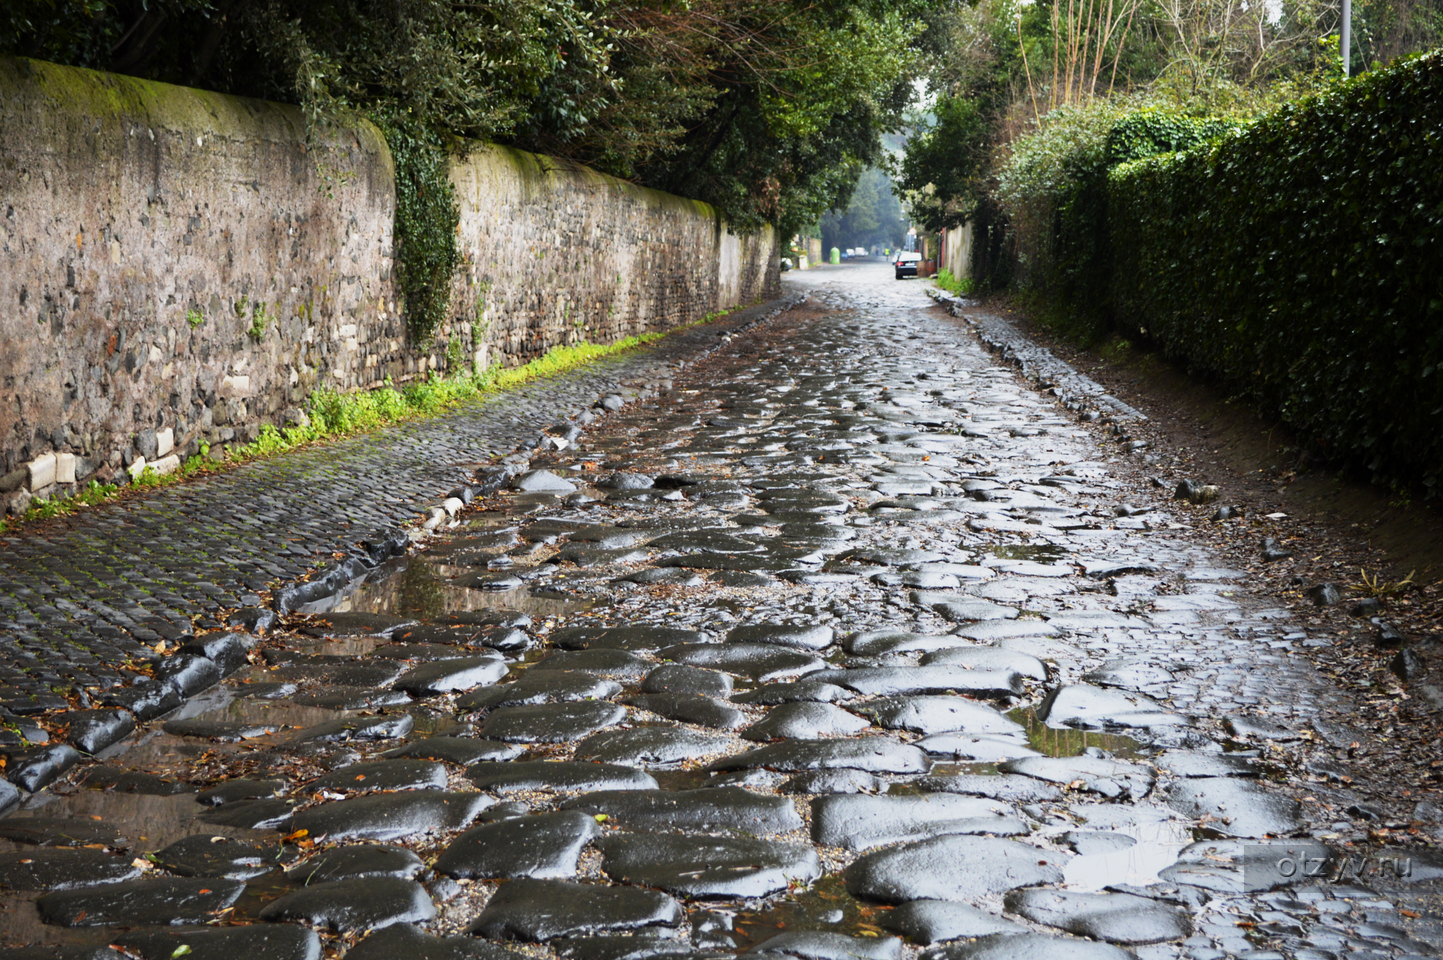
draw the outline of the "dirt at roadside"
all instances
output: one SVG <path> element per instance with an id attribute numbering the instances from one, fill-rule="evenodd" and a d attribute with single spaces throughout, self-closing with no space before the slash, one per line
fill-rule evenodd
<path id="1" fill-rule="evenodd" d="M 1116 340 L 1086 351 L 1057 337 L 1006 300 L 992 300 L 981 308 L 1000 316 L 1150 419 L 1126 425 L 1129 438 L 1149 442 L 1149 470 L 1166 496 L 1183 478 L 1218 487 L 1218 501 L 1202 505 L 1174 501 L 1171 510 L 1184 517 L 1239 569 L 1249 571 L 1257 588 L 1298 612 L 1311 637 L 1332 642 L 1314 648 L 1316 663 L 1352 702 L 1342 710 L 1366 736 L 1334 748 L 1349 770 L 1343 781 L 1377 808 L 1379 840 L 1402 840 L 1420 830 L 1443 838 L 1443 809 L 1418 808 L 1420 801 L 1443 807 L 1443 508 L 1349 477 L 1312 458 L 1292 431 L 1212 384 L 1201 382 L 1156 354 Z M 1262 539 L 1271 537 L 1291 557 L 1265 562 Z M 1338 601 L 1319 606 L 1312 597 L 1324 583 L 1338 588 Z M 1211 520 L 1220 505 L 1242 509 L 1240 519 Z M 1402 638 L 1391 637 L 1380 625 L 1390 625 Z"/>

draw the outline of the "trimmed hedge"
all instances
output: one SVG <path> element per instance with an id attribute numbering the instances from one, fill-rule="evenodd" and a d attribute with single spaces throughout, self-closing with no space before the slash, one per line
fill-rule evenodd
<path id="1" fill-rule="evenodd" d="M 1125 163 L 1109 174 L 1107 205 L 1111 248 L 1109 297 L 1118 327 L 1153 338 L 1170 355 L 1247 393 L 1314 440 L 1335 459 L 1365 467 L 1379 479 L 1423 483 L 1432 494 L 1443 480 L 1443 56 L 1443 49 L 1362 76 L 1325 94 L 1291 103 L 1247 127 L 1188 151 Z"/>

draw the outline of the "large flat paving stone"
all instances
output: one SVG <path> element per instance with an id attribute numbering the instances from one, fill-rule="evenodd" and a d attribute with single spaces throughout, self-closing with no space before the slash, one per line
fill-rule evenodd
<path id="1" fill-rule="evenodd" d="M 534 668 L 547 671 L 577 671 L 611 679 L 628 680 L 637 680 L 649 673 L 655 664 L 624 650 L 597 648 L 552 653 L 535 662 Z"/>
<path id="2" fill-rule="evenodd" d="M 508 663 L 498 657 L 465 657 L 423 663 L 411 669 L 394 681 L 392 687 L 418 697 L 470 691 L 478 687 L 494 684 L 509 673 Z"/>
<path id="3" fill-rule="evenodd" d="M 731 676 L 724 672 L 679 664 L 662 664 L 646 675 L 640 690 L 645 694 L 665 694 L 713 697 L 727 697 L 732 693 L 733 683 Z"/>
<path id="4" fill-rule="evenodd" d="M 952 775 L 927 777 L 917 781 L 917 786 L 924 790 L 986 797 L 1011 803 L 1033 803 L 1054 802 L 1062 798 L 1062 792 L 1058 787 L 1022 775 L 1004 774 L 950 774 Z"/>
<path id="5" fill-rule="evenodd" d="M 68 927 L 89 926 L 133 926 L 207 922 L 238 899 L 246 886 L 242 882 L 217 878 L 149 878 L 48 893 L 35 901 L 45 923 Z"/>
<path id="6" fill-rule="evenodd" d="M 1168 805 L 1187 816 L 1199 819 L 1207 818 L 1206 828 L 1226 836 L 1245 838 L 1261 838 L 1269 836 L 1287 836 L 1303 828 L 1301 806 L 1296 800 L 1266 790 L 1256 782 L 1237 778 L 1213 777 L 1180 780 L 1171 787 L 1168 794 Z"/>
<path id="7" fill-rule="evenodd" d="M 500 708 L 489 714 L 478 728 L 479 736 L 516 743 L 555 743 L 576 741 L 594 732 L 622 721 L 626 716 L 626 708 L 604 701 L 576 701 Z"/>
<path id="8" fill-rule="evenodd" d="M 723 644 L 684 644 L 663 648 L 656 653 L 658 657 L 681 664 L 719 670 L 763 683 L 802 676 L 826 668 L 825 661 L 809 653 L 762 644 L 727 643 Z"/>
<path id="9" fill-rule="evenodd" d="M 519 960 L 520 955 L 503 947 L 467 936 L 438 937 L 408 924 L 395 924 L 370 934 L 344 954 L 348 960 Z"/>
<path id="10" fill-rule="evenodd" d="M 768 644 L 815 652 L 830 646 L 836 637 L 832 628 L 824 625 L 808 625 L 753 624 L 734 627 L 726 635 L 726 643 Z"/>
<path id="11" fill-rule="evenodd" d="M 1177 861 L 1159 872 L 1160 879 L 1169 883 L 1191 886 L 1224 894 L 1235 894 L 1263 891 L 1298 885 L 1315 885 L 1319 879 L 1307 876 L 1308 870 L 1338 862 L 1341 852 L 1317 841 L 1293 839 L 1256 843 L 1235 839 L 1197 841 L 1179 852 Z"/>
<path id="12" fill-rule="evenodd" d="M 1133 953 L 1117 946 L 1069 937 L 1058 937 L 1032 933 L 1013 934 L 1003 933 L 986 936 L 967 943 L 956 943 L 934 948 L 923 955 L 928 960 L 1136 960 Z"/>
<path id="13" fill-rule="evenodd" d="M 359 793 L 385 791 L 444 789 L 447 784 L 447 774 L 444 765 L 437 762 L 409 759 L 391 759 L 353 764 L 311 781 L 304 787 L 305 793 Z"/>
<path id="14" fill-rule="evenodd" d="M 827 703 L 798 701 L 773 707 L 763 719 L 747 727 L 740 734 L 745 740 L 763 741 L 793 738 L 810 739 L 855 734 L 872 726 L 869 722 L 837 706 Z"/>
<path id="15" fill-rule="evenodd" d="M 1052 726 L 1065 726 L 1079 729 L 1100 730 L 1123 728 L 1140 728 L 1186 724 L 1186 718 L 1170 711 L 1146 696 L 1117 689 L 1078 684 L 1056 688 L 1038 707 L 1037 716 Z"/>
<path id="16" fill-rule="evenodd" d="M 709 641 L 707 634 L 696 630 L 635 625 L 618 627 L 572 627 L 553 631 L 548 638 L 553 645 L 563 650 L 612 649 L 635 651 L 653 651 L 664 647 L 682 643 L 701 643 Z M 628 530 L 626 537 L 640 538 L 640 533 Z"/>
<path id="17" fill-rule="evenodd" d="M 706 769 L 714 771 L 763 768 L 786 772 L 845 768 L 875 773 L 920 773 L 928 771 L 929 764 L 925 754 L 915 747 L 879 737 L 829 740 L 793 740 L 772 744 L 744 753 L 713 761 Z"/>
<path id="18" fill-rule="evenodd" d="M 1193 933 L 1191 915 L 1184 909 L 1126 893 L 1087 893 L 1057 890 L 1029 889 L 1012 891 L 1004 898 L 1007 910 L 1024 918 L 1092 939 L 1124 944 L 1146 944 L 1184 939 Z"/>
<path id="19" fill-rule="evenodd" d="M 636 930 L 652 927 L 676 927 L 684 917 L 680 905 L 671 897 L 656 891 L 559 881 L 519 879 L 503 883 L 467 931 L 490 939 L 541 942 L 561 937 Z"/>
<path id="20" fill-rule="evenodd" d="M 976 670 L 995 670 L 1018 673 L 1023 676 L 1040 682 L 1048 679 L 1048 671 L 1042 661 L 1028 654 L 989 646 L 949 646 L 941 649 L 936 649 L 923 655 L 920 661 L 921 665 L 944 665 L 961 666 Z"/>
<path id="21" fill-rule="evenodd" d="M 298 921 L 344 933 L 378 929 L 398 923 L 423 923 L 436 917 L 435 907 L 424 887 L 412 880 L 389 877 L 372 877 L 315 884 L 284 895 L 266 905 L 260 912 L 260 919 L 268 921 Z"/>
<path id="22" fill-rule="evenodd" d="M 382 752 L 381 757 L 389 759 L 418 759 L 438 761 L 465 766 L 484 761 L 506 761 L 519 756 L 526 750 L 522 746 L 468 737 L 437 736 L 419 739 L 398 747 Z"/>
<path id="23" fill-rule="evenodd" d="M 965 938 L 973 938 L 1002 933 L 1013 934 L 1027 932 L 1025 927 L 996 915 L 966 904 L 935 900 L 917 900 L 901 904 L 881 916 L 880 923 L 886 928 L 902 934 L 914 942 L 923 945 Z"/>
<path id="24" fill-rule="evenodd" d="M 914 745 L 931 755 L 969 762 L 998 763 L 1020 758 L 1042 756 L 1039 752 L 1031 748 L 1024 737 L 1004 734 L 978 734 L 947 732 L 934 734 L 915 741 Z"/>
<path id="25" fill-rule="evenodd" d="M 455 704 L 458 711 L 482 711 L 510 707 L 569 701 L 592 700 L 604 700 L 621 693 L 623 687 L 617 682 L 580 671 L 564 671 L 530 668 L 515 681 L 477 690 L 458 697 Z"/>
<path id="26" fill-rule="evenodd" d="M 961 667 L 941 665 L 935 666 L 864 667 L 852 669 L 823 670 L 809 676 L 809 680 L 839 685 L 864 696 L 885 696 L 957 692 L 985 698 L 1007 698 L 1020 695 L 1023 691 L 1022 677 L 1014 672 L 985 670 L 971 670 Z"/>
<path id="27" fill-rule="evenodd" d="M 695 731 L 685 727 L 665 725 L 645 725 L 629 729 L 607 730 L 589 736 L 577 745 L 576 759 L 645 767 L 675 765 L 682 762 L 725 752 L 734 742 L 730 736 Z"/>
<path id="28" fill-rule="evenodd" d="M 787 889 L 792 882 L 806 883 L 819 877 L 821 870 L 818 854 L 811 846 L 756 839 L 669 834 L 610 834 L 596 842 L 603 855 L 603 871 L 614 880 L 663 890 L 693 899 L 739 899 L 763 897 Z"/>
<path id="29" fill-rule="evenodd" d="M 519 793 L 540 790 L 563 792 L 584 792 L 604 790 L 654 790 L 659 786 L 652 776 L 634 767 L 590 762 L 513 761 L 506 763 L 479 763 L 467 769 L 467 776 L 479 789 L 499 794 Z"/>
<path id="30" fill-rule="evenodd" d="M 426 867 L 419 856 L 407 848 L 385 844 L 363 843 L 324 850 L 302 862 L 286 867 L 286 876 L 293 881 L 308 884 L 373 877 L 392 877 L 411 880 Z"/>
<path id="31" fill-rule="evenodd" d="M 0 887 L 21 891 L 55 891 L 135 879 L 141 876 L 141 870 L 134 865 L 129 857 L 120 857 L 103 850 L 61 848 L 57 849 L 40 848 L 0 854 Z"/>
<path id="32" fill-rule="evenodd" d="M 540 879 L 561 879 L 575 876 L 580 855 L 585 846 L 601 834 L 601 829 L 595 817 L 573 810 L 518 817 L 471 828 L 453 840 L 433 864 L 437 872 L 460 879 L 507 879 L 525 877 Z"/>
<path id="33" fill-rule="evenodd" d="M 188 927 L 159 930 L 135 930 L 115 936 L 112 942 L 144 960 L 172 960 L 179 957 L 193 960 L 321 960 L 322 943 L 314 931 L 292 924 L 256 923 L 229 927 Z"/>
<path id="34" fill-rule="evenodd" d="M 466 827 L 485 809 L 495 803 L 485 794 L 428 790 L 391 794 L 376 794 L 325 803 L 297 813 L 280 827 L 287 832 L 306 830 L 309 839 L 396 841 L 448 832 Z"/>
<path id="35" fill-rule="evenodd" d="M 755 836 L 774 835 L 801 828 L 803 822 L 793 803 L 782 797 L 755 794 L 738 786 L 671 791 L 649 790 L 610 790 L 593 792 L 565 801 L 560 809 L 607 816 L 607 823 L 634 830 L 652 832 L 671 830 L 713 833 L 725 831 Z"/>
<path id="36" fill-rule="evenodd" d="M 1111 798 L 1142 799 L 1150 792 L 1156 777 L 1150 767 L 1113 760 L 1083 756 L 1070 757 L 1030 757 L 1007 761 L 999 766 L 1001 772 L 1033 777 L 1055 784 L 1081 784 L 1082 788 Z"/>
<path id="37" fill-rule="evenodd" d="M 651 712 L 668 719 L 719 729 L 735 729 L 745 725 L 747 717 L 743 712 L 710 696 L 676 693 L 651 693 L 622 699 L 622 703 Z"/>
<path id="38" fill-rule="evenodd" d="M 23 844 L 50 847 L 86 847 L 101 846 L 116 849 L 126 849 L 130 841 L 113 826 L 83 818 L 10 816 L 0 819 L 0 839 Z"/>
<path id="39" fill-rule="evenodd" d="M 857 707 L 858 712 L 871 716 L 877 725 L 889 729 L 901 729 L 923 734 L 946 732 L 964 732 L 976 734 L 1000 734 L 1019 735 L 1024 732 L 1024 727 L 987 704 L 956 696 L 908 696 L 885 698 Z"/>
<path id="40" fill-rule="evenodd" d="M 152 854 L 153 861 L 172 873 L 189 877 L 219 877 L 236 880 L 244 880 L 261 876 L 296 858 L 298 851 L 295 847 L 287 848 L 276 842 L 260 842 L 230 837 L 201 834 L 183 838 Z"/>
<path id="41" fill-rule="evenodd" d="M 844 638 L 841 645 L 844 651 L 855 656 L 880 656 L 889 654 L 936 650 L 956 647 L 960 642 L 950 635 L 932 635 L 885 629 L 880 629 L 852 634 Z"/>
<path id="42" fill-rule="evenodd" d="M 921 899 L 968 901 L 1013 889 L 1062 881 L 1062 868 L 1071 856 L 1010 840 L 964 836 L 947 836 L 865 854 L 843 871 L 848 891 L 859 898 L 891 904 Z"/>
<path id="43" fill-rule="evenodd" d="M 812 801 L 811 839 L 820 844 L 857 850 L 951 834 L 1021 835 L 1027 832 L 1027 827 L 1015 815 L 1010 805 L 995 800 L 941 793 L 916 796 L 835 795 L 818 797 Z"/>
<path id="44" fill-rule="evenodd" d="M 781 933 L 758 944 L 746 952 L 743 956 L 772 957 L 794 957 L 803 960 L 900 960 L 902 953 L 902 941 L 893 937 L 851 937 L 844 934 L 821 931 L 796 931 Z"/>

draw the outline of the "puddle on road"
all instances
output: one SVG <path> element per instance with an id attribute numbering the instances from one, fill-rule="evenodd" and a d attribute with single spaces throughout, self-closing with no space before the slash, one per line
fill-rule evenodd
<path id="1" fill-rule="evenodd" d="M 739 911 L 734 918 L 732 936 L 741 952 L 782 933 L 800 931 L 822 931 L 839 933 L 854 937 L 879 937 L 892 935 L 877 924 L 878 917 L 891 910 L 889 906 L 865 903 L 850 896 L 841 877 L 831 876 L 820 880 L 804 890 L 786 894 L 762 911 Z"/>
<path id="2" fill-rule="evenodd" d="M 1067 559 L 1072 555 L 1072 551 L 1059 545 L 1050 543 L 1030 543 L 1026 544 L 1012 544 L 989 547 L 986 552 L 1000 559 L 1015 560 L 1024 560 L 1042 563 L 1052 563 Z"/>
<path id="3" fill-rule="evenodd" d="M 1090 747 L 1096 747 L 1122 760 L 1132 760 L 1146 757 L 1150 754 L 1139 741 L 1124 735 L 1072 729 L 1051 727 L 1036 716 L 1034 707 L 1024 707 L 1007 712 L 1007 716 L 1025 727 L 1028 742 L 1032 749 L 1051 757 L 1069 757 L 1081 755 L 1084 750 Z"/>

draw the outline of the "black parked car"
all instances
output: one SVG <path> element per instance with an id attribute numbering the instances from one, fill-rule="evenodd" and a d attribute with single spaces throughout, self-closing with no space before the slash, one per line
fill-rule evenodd
<path id="1" fill-rule="evenodd" d="M 921 254 L 916 252 L 898 251 L 894 259 L 895 274 L 897 281 L 909 276 L 916 277 L 918 273 L 918 265 L 921 259 Z"/>

